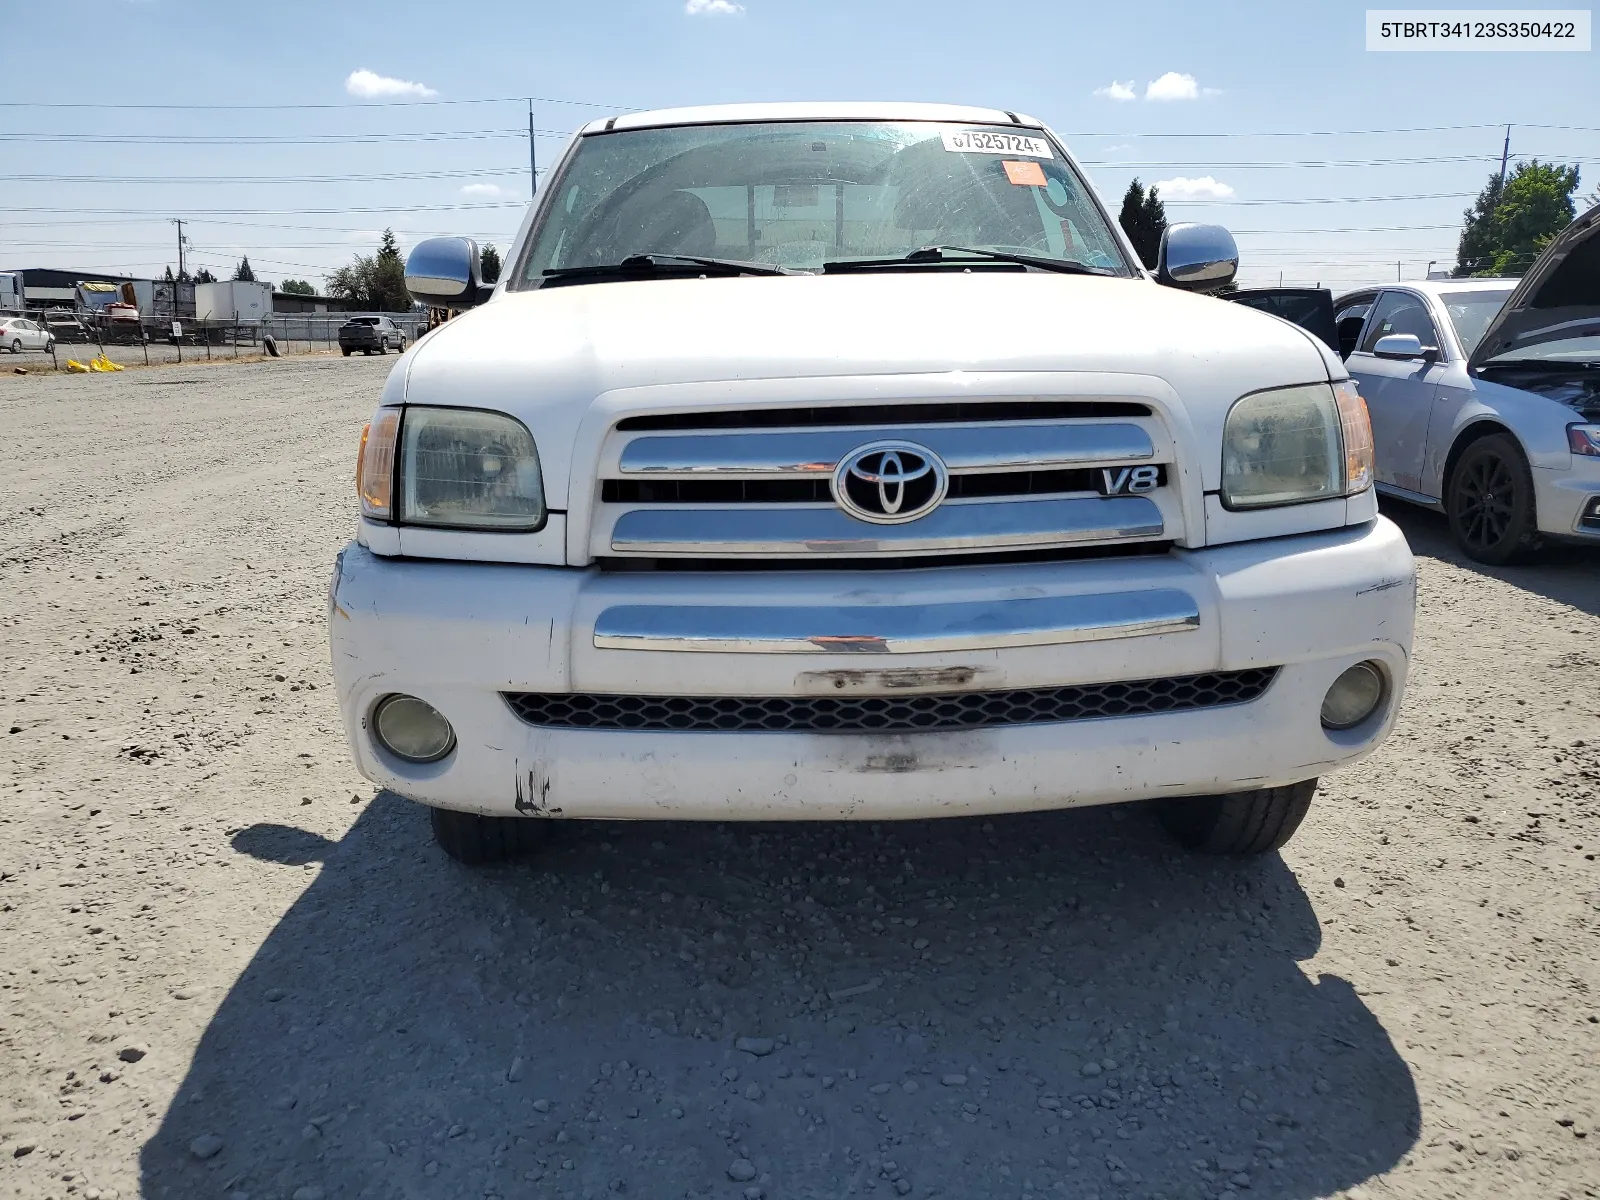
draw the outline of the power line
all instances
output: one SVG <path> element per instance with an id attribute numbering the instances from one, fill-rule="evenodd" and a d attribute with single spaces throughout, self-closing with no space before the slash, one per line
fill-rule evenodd
<path id="1" fill-rule="evenodd" d="M 1336 168 L 1426 165 L 1444 163 L 1498 161 L 1498 155 L 1471 155 L 1429 156 L 1335 160 L 1223 161 L 1215 160 L 1159 160 L 1137 161 L 1080 160 L 1081 165 L 1120 168 L 1183 167 L 1214 169 L 1231 169 Z M 1584 156 L 1554 155 L 1549 157 L 1563 158 Z"/>
<path id="2" fill-rule="evenodd" d="M 342 145 L 452 141 L 496 140 L 527 137 L 526 129 L 485 130 L 340 134 L 325 134 L 298 136 L 276 135 L 209 135 L 0 133 L 0 141 L 12 142 L 129 145 L 219 145 L 223 146 L 294 145 Z M 571 131 L 535 130 L 540 137 L 565 139 L 571 137 Z"/>
<path id="3" fill-rule="evenodd" d="M 629 107 L 592 102 L 540 97 L 513 96 L 509 97 L 347 102 L 337 103 L 205 104 L 10 101 L 0 102 L 0 108 L 91 109 L 182 111 L 272 111 L 341 109 L 354 111 L 390 107 L 427 107 L 511 103 L 522 104 L 528 102 L 630 111 Z"/>
<path id="4" fill-rule="evenodd" d="M 270 145 L 340 145 L 482 140 L 492 140 L 527 137 L 527 129 L 338 134 L 325 134 L 298 136 L 276 135 L 213 135 L 18 133 L 0 133 L 0 141 L 124 145 L 232 145 L 247 146 Z M 535 130 L 539 136 L 565 139 L 572 136 L 571 131 Z"/>
<path id="5" fill-rule="evenodd" d="M 1329 203 L 1359 203 L 1412 201 L 1471 198 L 1477 193 L 1430 193 L 1398 195 L 1289 198 L 1285 199 L 1260 199 L 1170 200 L 1162 197 L 1163 205 L 1169 207 L 1207 205 L 1239 206 L 1324 204 Z"/>
<path id="6" fill-rule="evenodd" d="M 1389 226 L 1374 226 L 1330 228 L 1294 229 L 1273 229 L 1259 230 L 1239 229 L 1229 230 L 1237 236 L 1300 234 L 1360 233 L 1459 229 L 1459 223 L 1444 224 Z"/>
<path id="7" fill-rule="evenodd" d="M 1223 131 L 1139 132 L 1113 133 L 1094 131 L 1058 132 L 1061 137 L 1153 138 L 1240 138 L 1244 137 L 1275 138 L 1365 136 L 1461 131 L 1501 130 L 1504 126 L 1503 122 L 1493 123 L 1355 130 L 1267 131 L 1233 132 Z M 1600 127 L 1524 123 L 1516 121 L 1515 127 L 1580 132 L 1600 132 Z"/>
<path id="8" fill-rule="evenodd" d="M 332 227 L 328 226 L 230 220 L 219 218 L 205 218 L 200 225 L 263 229 L 284 229 L 300 231 L 359 233 L 371 232 L 367 227 Z M 24 228 L 37 229 L 90 226 L 102 228 L 111 223 L 103 219 L 56 221 L 7 221 L 6 227 L 10 229 Z M 151 216 L 118 219 L 114 224 L 127 225 L 164 223 L 168 218 Z M 408 230 L 400 231 L 420 236 L 461 234 L 460 230 Z"/>
<path id="9" fill-rule="evenodd" d="M 213 103 L 136 103 L 69 101 L 0 101 L 0 108 L 18 108 L 64 110 L 104 110 L 226 112 L 263 111 L 356 111 L 391 108 L 415 108 L 534 103 L 602 109 L 619 112 L 640 111 L 639 107 L 552 97 L 506 96 L 494 97 L 318 103 L 219 104 Z M 1442 132 L 1471 131 L 1501 128 L 1503 123 L 1485 123 L 1346 130 L 1287 130 L 1220 132 L 1113 132 L 1082 130 L 1060 133 L 1064 137 L 1163 138 L 1215 138 L 1242 137 L 1287 138 L 1391 135 Z M 1580 132 L 1600 132 L 1600 127 L 1542 123 L 1516 122 L 1520 127 Z"/>
<path id="10" fill-rule="evenodd" d="M 488 176 L 523 175 L 524 168 L 484 168 L 478 169 L 444 170 L 387 173 L 302 176 L 123 176 L 44 174 L 13 174 L 6 177 L 13 182 L 88 183 L 93 184 L 246 184 L 255 185 L 289 183 L 299 184 L 397 181 L 402 180 L 467 179 Z"/>
<path id="11" fill-rule="evenodd" d="M 122 176 L 43 174 L 18 174 L 7 177 L 14 182 L 38 182 L 128 185 L 333 184 L 411 180 L 470 180 L 474 178 L 520 176 L 525 169 L 517 168 L 468 168 L 449 170 L 364 174 L 302 176 Z M 1274 199 L 1163 199 L 1165 204 L 1172 207 L 1205 205 L 1242 206 L 1396 202 L 1470 198 L 1477 193 L 1431 193 L 1361 196 L 1306 197 Z"/>
<path id="12" fill-rule="evenodd" d="M 438 205 L 273 209 L 226 209 L 184 208 L 191 214 L 241 215 L 337 215 L 345 213 L 391 213 L 526 208 L 528 201 L 508 201 Z M 52 206 L 28 206 L 0 207 L 0 212 L 68 212 L 114 216 L 124 215 L 140 217 L 152 215 L 159 210 L 74 207 L 56 205 Z"/>

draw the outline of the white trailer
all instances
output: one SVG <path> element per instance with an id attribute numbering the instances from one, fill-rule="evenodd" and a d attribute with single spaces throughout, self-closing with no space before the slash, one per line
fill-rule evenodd
<path id="1" fill-rule="evenodd" d="M 0 272 L 0 312 L 11 311 L 21 312 L 24 308 L 23 277 L 21 272 Z"/>
<path id="2" fill-rule="evenodd" d="M 266 283 L 237 281 L 221 281 L 198 284 L 195 288 L 196 318 L 200 320 L 258 322 L 272 314 L 272 295 L 270 286 Z"/>

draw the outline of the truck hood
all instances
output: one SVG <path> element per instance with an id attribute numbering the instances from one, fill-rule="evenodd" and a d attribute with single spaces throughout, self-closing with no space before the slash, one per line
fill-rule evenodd
<path id="1" fill-rule="evenodd" d="M 1468 367 L 1475 370 L 1491 359 L 1540 344 L 1579 337 L 1600 336 L 1600 204 L 1578 217 L 1547 246 L 1491 321 L 1470 358 Z"/>
<path id="2" fill-rule="evenodd" d="M 501 294 L 419 340 L 385 388 L 385 402 L 486 408 L 512 413 L 528 423 L 541 447 L 549 491 L 563 495 L 568 457 L 584 414 L 605 392 L 662 385 L 772 379 L 977 372 L 1088 371 L 1160 377 L 1178 394 L 1202 443 L 1219 438 L 1222 420 L 1233 400 L 1250 391 L 1344 375 L 1335 357 L 1303 330 L 1248 308 L 1141 280 L 979 270 L 823 276 L 705 278 L 596 283 Z"/>

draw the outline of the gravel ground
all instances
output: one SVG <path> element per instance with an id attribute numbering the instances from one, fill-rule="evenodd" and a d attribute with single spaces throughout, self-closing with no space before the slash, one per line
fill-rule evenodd
<path id="1" fill-rule="evenodd" d="M 756 1197 L 1564 1197 L 1597 1195 L 1600 1107 L 1596 854 L 1600 849 L 1600 557 L 1570 551 L 1535 569 L 1487 571 L 1461 565 L 1432 515 L 1397 511 L 1421 557 L 1421 615 L 1411 696 L 1397 735 L 1370 763 L 1332 778 L 1284 855 L 1241 864 L 1184 857 L 1137 808 L 904 825 L 562 825 L 537 863 L 470 872 L 431 846 L 424 811 L 366 786 L 348 765 L 332 694 L 322 615 L 330 559 L 350 529 L 355 435 L 392 360 L 307 358 L 74 378 L 0 377 L 0 737 L 0 1196 L 45 1197 Z"/>

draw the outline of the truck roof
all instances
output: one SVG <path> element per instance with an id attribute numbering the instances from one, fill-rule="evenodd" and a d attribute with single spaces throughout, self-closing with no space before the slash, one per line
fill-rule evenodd
<path id="1" fill-rule="evenodd" d="M 968 106 L 901 102 L 789 102 L 736 104 L 655 110 L 598 119 L 580 129 L 580 136 L 623 130 L 689 125 L 782 121 L 927 121 L 966 124 L 1015 125 L 1037 127 L 1043 124 L 1033 117 L 1004 110 Z"/>

